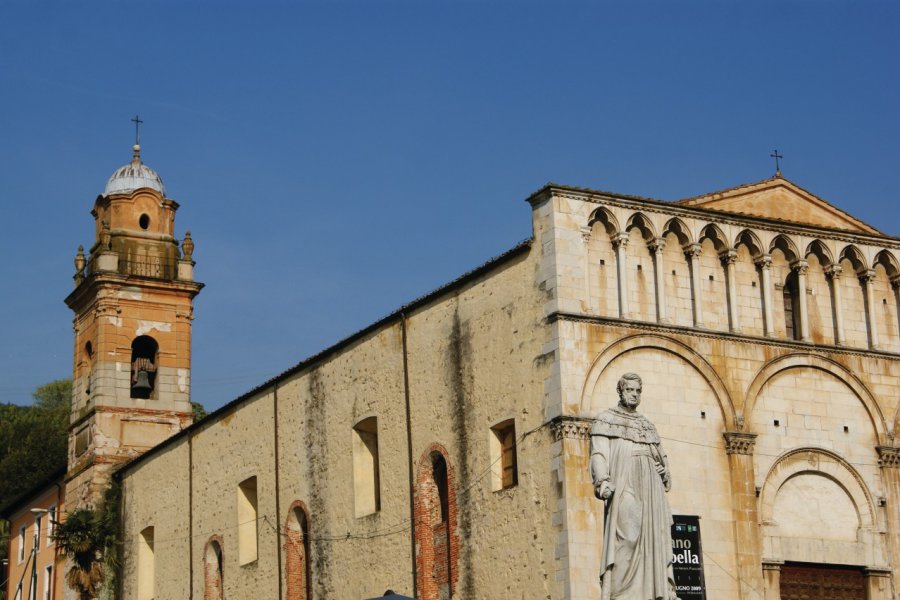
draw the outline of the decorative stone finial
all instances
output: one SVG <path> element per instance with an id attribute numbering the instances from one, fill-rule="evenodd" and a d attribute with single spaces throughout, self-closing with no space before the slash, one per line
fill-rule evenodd
<path id="1" fill-rule="evenodd" d="M 78 250 L 76 256 L 74 260 L 75 272 L 74 278 L 77 286 L 84 278 L 84 270 L 86 262 L 82 245 L 79 245 Z"/>
<path id="2" fill-rule="evenodd" d="M 192 260 L 192 255 L 195 246 L 193 241 L 191 237 L 190 231 L 189 230 L 185 232 L 185 237 L 182 243 L 182 247 L 183 257 L 184 260 Z"/>
<path id="3" fill-rule="evenodd" d="M 141 162 L 140 153 L 141 148 L 139 144 L 135 144 L 133 147 L 133 162 L 135 163 L 139 163 Z"/>

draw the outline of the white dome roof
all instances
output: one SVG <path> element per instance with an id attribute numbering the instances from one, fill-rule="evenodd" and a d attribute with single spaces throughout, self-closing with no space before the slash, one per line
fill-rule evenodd
<path id="1" fill-rule="evenodd" d="M 149 188 L 157 191 L 165 196 L 165 189 L 161 178 L 155 171 L 141 162 L 139 145 L 134 145 L 134 157 L 132 162 L 117 169 L 109 179 L 105 187 L 104 196 L 116 193 L 130 192 L 140 188 Z"/>

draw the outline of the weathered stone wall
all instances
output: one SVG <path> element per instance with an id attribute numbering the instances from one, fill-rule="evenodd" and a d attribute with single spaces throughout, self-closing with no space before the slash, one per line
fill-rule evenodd
<path id="1" fill-rule="evenodd" d="M 159 532 L 185 529 L 189 511 L 161 498 L 170 486 L 175 496 L 191 485 L 193 597 L 202 598 L 204 583 L 203 554 L 210 537 L 219 535 L 224 553 L 224 597 L 278 597 L 279 575 L 283 591 L 288 589 L 285 567 L 287 535 L 277 535 L 275 528 L 284 528 L 292 506 L 304 505 L 308 511 L 313 598 L 359 598 L 379 595 L 389 588 L 412 594 L 414 553 L 411 543 L 410 459 L 415 470 L 435 446 L 445 449 L 456 503 L 453 574 L 454 598 L 559 597 L 553 569 L 554 528 L 549 519 L 557 496 L 546 467 L 550 434 L 543 428 L 543 385 L 548 368 L 540 358 L 546 330 L 539 307 L 543 299 L 534 286 L 535 261 L 526 250 L 492 268 L 489 275 L 478 277 L 329 353 L 189 432 L 192 475 L 166 451 L 148 457 L 125 475 L 127 528 L 130 539 L 150 524 L 159 523 Z M 353 426 L 369 417 L 377 418 L 380 510 L 358 517 L 354 504 Z M 519 476 L 517 486 L 495 492 L 491 488 L 490 427 L 509 418 L 515 419 Z M 250 476 L 257 476 L 259 560 L 241 567 L 237 562 L 237 485 Z M 176 552 L 179 565 L 156 581 L 156 598 L 183 598 L 189 586 L 186 541 L 179 546 L 159 546 L 158 552 Z M 412 454 L 408 448 L 403 333 L 405 317 Z M 135 585 L 134 558 L 126 552 L 125 588 Z M 187 440 L 177 439 L 179 452 L 187 452 Z M 135 497 L 145 498 L 138 507 L 128 504 Z"/>

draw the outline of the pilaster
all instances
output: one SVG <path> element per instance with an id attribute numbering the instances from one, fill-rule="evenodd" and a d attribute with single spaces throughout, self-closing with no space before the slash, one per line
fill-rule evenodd
<path id="1" fill-rule="evenodd" d="M 761 550 L 753 457 L 757 434 L 735 431 L 724 432 L 726 452 L 728 456 L 731 475 L 734 527 L 735 531 L 736 553 L 740 598 L 744 600 L 762 600 L 760 593 L 764 588 L 764 579 L 761 567 Z"/>

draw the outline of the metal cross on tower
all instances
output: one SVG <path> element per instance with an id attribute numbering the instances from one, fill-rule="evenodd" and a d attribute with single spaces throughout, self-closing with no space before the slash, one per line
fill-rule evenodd
<path id="1" fill-rule="evenodd" d="M 135 145 L 140 145 L 140 126 L 143 122 L 138 115 L 134 115 L 136 116 L 130 120 L 135 123 Z"/>
<path id="2" fill-rule="evenodd" d="M 773 154 L 770 154 L 770 157 L 774 158 L 776 163 L 776 176 L 781 176 L 781 173 L 779 159 L 784 158 L 783 156 L 778 153 L 777 149 L 775 149 Z"/>

